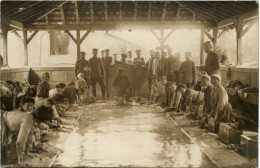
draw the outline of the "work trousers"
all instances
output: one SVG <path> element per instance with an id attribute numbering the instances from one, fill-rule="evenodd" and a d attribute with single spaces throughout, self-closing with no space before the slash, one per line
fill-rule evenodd
<path id="1" fill-rule="evenodd" d="M 91 82 L 92 80 L 92 88 L 93 96 L 96 97 L 96 83 L 98 83 L 100 85 L 102 93 L 102 98 L 106 97 L 105 96 L 105 85 L 102 78 L 98 77 L 92 77 Z"/>

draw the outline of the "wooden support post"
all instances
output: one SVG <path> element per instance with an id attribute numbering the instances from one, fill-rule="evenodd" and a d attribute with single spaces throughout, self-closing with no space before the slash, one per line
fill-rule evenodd
<path id="1" fill-rule="evenodd" d="M 28 42 L 27 37 L 27 30 L 23 30 L 23 35 L 24 49 L 24 66 L 28 66 L 28 45 L 27 47 Z"/>
<path id="2" fill-rule="evenodd" d="M 148 11 L 147 22 L 151 21 L 150 20 L 151 12 L 152 5 L 152 2 L 150 0 L 149 5 Z"/>
<path id="3" fill-rule="evenodd" d="M 164 36 L 164 31 L 162 28 L 160 31 L 160 36 L 161 36 L 160 40 L 161 48 L 161 56 L 163 54 L 164 50 L 164 41 L 165 43 Z"/>
<path id="4" fill-rule="evenodd" d="M 215 49 L 217 44 L 218 34 L 218 29 L 213 29 L 213 49 Z"/>
<path id="5" fill-rule="evenodd" d="M 242 57 L 241 59 L 242 55 L 242 37 L 244 24 L 244 20 L 238 20 L 234 22 L 235 27 L 236 31 L 237 48 L 237 61 L 236 65 L 241 65 L 242 63 Z"/>
<path id="6" fill-rule="evenodd" d="M 1 28 L 2 30 L 2 34 L 1 32 L 3 44 L 3 65 L 7 65 L 8 67 L 8 54 L 7 43 L 8 27 L 9 27 L 8 24 L 2 24 L 2 28 Z"/>
<path id="7" fill-rule="evenodd" d="M 201 28 L 200 43 L 200 64 L 202 67 L 205 63 L 204 58 L 204 36 L 205 28 L 203 27 Z"/>
<path id="8" fill-rule="evenodd" d="M 76 30 L 76 34 L 77 38 L 76 37 L 77 43 L 76 42 L 77 48 L 77 60 L 79 60 L 80 56 L 80 46 L 81 44 L 80 39 L 81 41 L 80 36 L 80 30 Z"/>

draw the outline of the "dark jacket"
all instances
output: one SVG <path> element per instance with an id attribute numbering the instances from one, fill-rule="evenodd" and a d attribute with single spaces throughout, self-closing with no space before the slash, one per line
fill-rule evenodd
<path id="1" fill-rule="evenodd" d="M 210 52 L 209 52 L 205 61 L 205 70 L 209 76 L 210 75 L 211 75 L 218 72 L 220 68 L 220 63 L 218 55 L 212 51 Z"/>
<path id="2" fill-rule="evenodd" d="M 84 67 L 89 67 L 89 62 L 86 60 L 81 60 L 81 59 L 77 61 L 75 65 L 75 75 L 76 77 L 78 73 L 83 73 L 85 76 Z"/>
<path id="3" fill-rule="evenodd" d="M 91 77 L 102 78 L 104 77 L 104 70 L 103 65 L 100 58 L 94 57 L 93 57 L 89 59 L 89 63 L 91 70 Z"/>
<path id="4" fill-rule="evenodd" d="M 160 60 L 159 58 L 157 71 L 158 77 L 165 76 L 166 76 L 167 68 L 167 58 L 161 58 Z"/>

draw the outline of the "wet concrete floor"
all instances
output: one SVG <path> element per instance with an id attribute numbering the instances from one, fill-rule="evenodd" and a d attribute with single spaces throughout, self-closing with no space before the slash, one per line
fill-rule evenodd
<path id="1" fill-rule="evenodd" d="M 197 145 L 190 142 L 188 138 L 170 121 L 160 107 L 143 105 L 139 106 L 127 106 L 121 107 L 111 103 L 98 103 L 90 105 L 86 107 L 80 117 L 78 125 L 73 132 L 65 136 L 61 136 L 57 141 L 58 145 L 64 152 L 56 159 L 55 166 L 70 167 L 90 166 L 91 167 L 116 167 L 120 166 L 135 167 L 215 167 L 201 151 Z"/>

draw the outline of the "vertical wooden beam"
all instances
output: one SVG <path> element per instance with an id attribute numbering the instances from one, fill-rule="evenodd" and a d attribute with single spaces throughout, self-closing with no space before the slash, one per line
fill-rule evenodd
<path id="1" fill-rule="evenodd" d="M 177 10 L 176 19 L 177 22 L 179 19 L 179 18 L 181 10 L 180 5 L 179 6 Z"/>
<path id="2" fill-rule="evenodd" d="M 242 55 L 242 37 L 244 24 L 244 20 L 238 20 L 234 22 L 235 27 L 236 31 L 236 35 L 237 47 L 237 61 L 236 65 L 241 65 L 242 63 L 242 57 L 241 59 Z"/>
<path id="3" fill-rule="evenodd" d="M 164 50 L 164 41 L 165 43 L 164 38 L 164 29 L 161 29 L 160 32 L 160 37 L 161 51 L 161 56 Z"/>
<path id="4" fill-rule="evenodd" d="M 24 66 L 28 66 L 28 48 L 27 43 L 28 45 L 27 34 L 27 30 L 23 30 L 23 35 L 24 49 L 24 60 L 25 58 L 24 62 Z"/>
<path id="5" fill-rule="evenodd" d="M 61 6 L 60 10 L 62 23 L 65 24 L 65 17 L 64 13 L 63 6 Z M 77 14 L 76 13 L 76 15 L 77 15 Z"/>
<path id="6" fill-rule="evenodd" d="M 205 30 L 204 25 L 201 29 L 200 42 L 200 64 L 201 66 L 205 65 L 204 56 L 204 36 Z"/>
<path id="7" fill-rule="evenodd" d="M 45 18 L 45 24 L 48 25 L 49 24 L 48 19 L 48 15 L 46 15 Z"/>
<path id="8" fill-rule="evenodd" d="M 91 17 L 90 15 L 91 21 L 92 23 L 94 20 L 94 16 L 93 7 L 94 9 L 93 5 L 93 1 L 90 1 L 90 9 Z"/>
<path id="9" fill-rule="evenodd" d="M 134 16 L 133 21 L 135 22 L 136 21 L 137 11 L 138 1 L 133 1 L 135 5 L 134 10 Z"/>
<path id="10" fill-rule="evenodd" d="M 76 34 L 77 38 L 76 37 L 77 43 L 76 42 L 77 48 L 77 60 L 79 60 L 80 56 L 80 47 L 81 43 L 80 34 L 80 30 L 76 30 Z"/>
<path id="11" fill-rule="evenodd" d="M 8 28 L 8 24 L 2 24 L 2 28 L 1 26 L 2 31 L 1 36 L 2 34 L 3 49 L 3 65 L 7 65 L 8 67 L 8 55 L 7 42 Z"/>
<path id="12" fill-rule="evenodd" d="M 108 16 L 107 3 L 107 1 L 104 1 L 104 12 L 105 22 L 107 22 Z"/>
<path id="13" fill-rule="evenodd" d="M 218 29 L 213 29 L 213 49 L 215 49 L 217 44 L 218 34 Z"/>
<path id="14" fill-rule="evenodd" d="M 153 2 L 149 1 L 149 6 L 148 11 L 147 22 L 151 21 L 150 20 L 151 13 L 152 3 Z"/>

